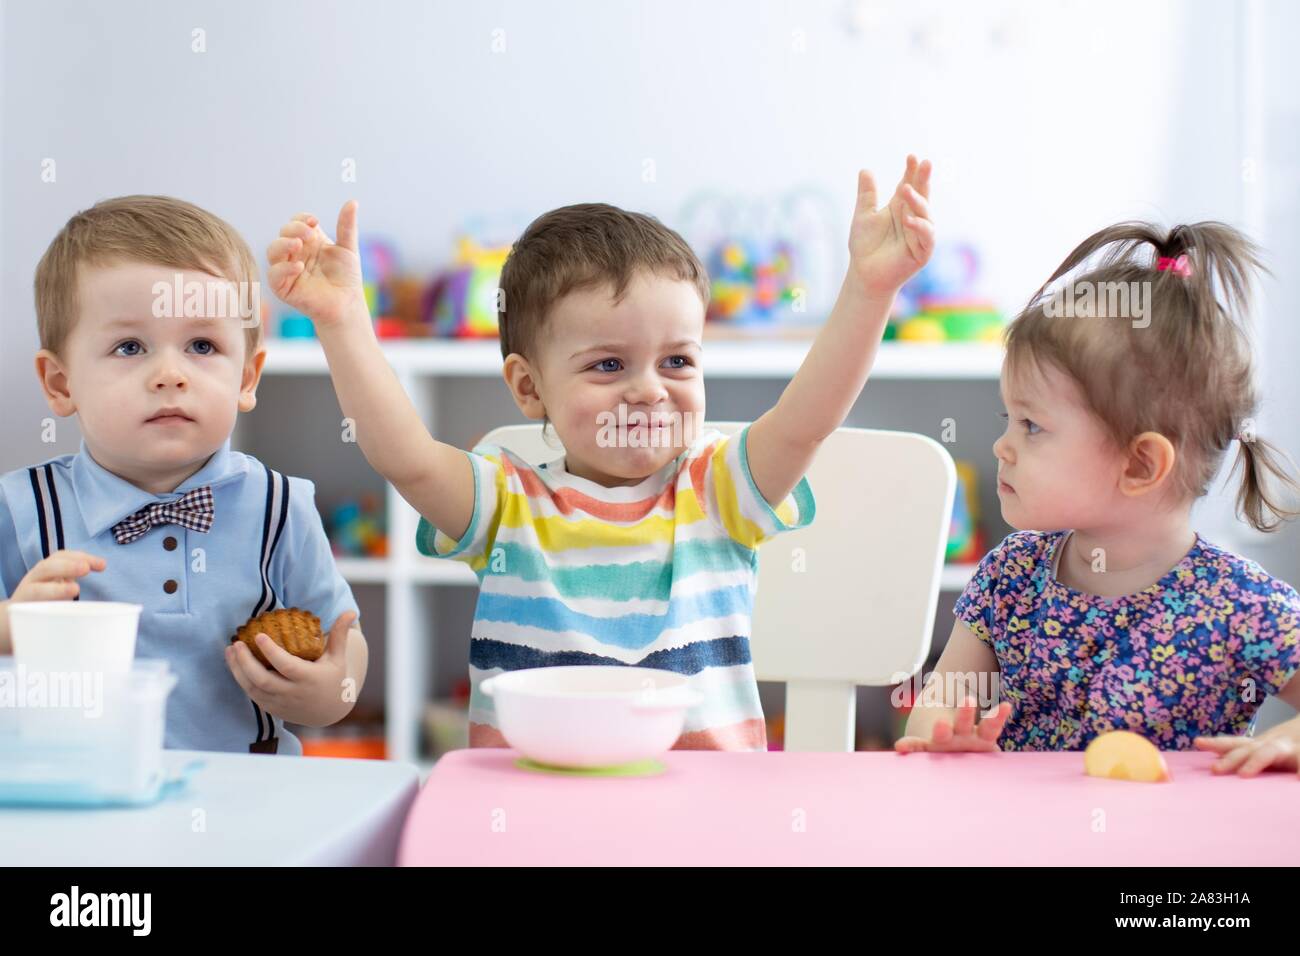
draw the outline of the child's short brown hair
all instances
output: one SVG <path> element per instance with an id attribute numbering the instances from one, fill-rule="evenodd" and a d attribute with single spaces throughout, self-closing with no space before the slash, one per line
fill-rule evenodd
<path id="1" fill-rule="evenodd" d="M 233 227 L 220 218 L 186 201 L 164 196 L 134 195 L 104 200 L 72 217 L 50 244 L 37 266 L 34 286 L 40 346 L 58 355 L 78 316 L 77 288 L 78 270 L 82 264 L 100 265 L 116 261 L 135 261 L 203 272 L 230 280 L 237 288 L 250 290 L 247 300 L 255 311 L 245 326 L 246 360 L 250 360 L 260 344 L 262 334 L 257 290 L 258 268 L 248 245 Z"/>
<path id="2" fill-rule="evenodd" d="M 636 273 L 644 270 L 693 283 L 706 306 L 711 295 L 707 270 L 683 238 L 650 215 L 625 211 L 602 202 L 565 206 L 544 214 L 531 223 L 513 247 L 503 267 L 498 319 L 503 359 L 514 352 L 529 358 L 552 306 L 567 294 L 579 289 L 609 285 L 617 302 Z"/>
<path id="3" fill-rule="evenodd" d="M 1006 331 L 1006 371 L 1013 377 L 1043 364 L 1054 366 L 1076 381 L 1091 412 L 1103 423 L 1115 448 L 1122 449 L 1147 430 L 1165 436 L 1177 450 L 1173 482 L 1179 494 L 1194 498 L 1205 494 L 1232 441 L 1239 440 L 1237 466 L 1243 470 L 1237 497 L 1237 512 L 1258 530 L 1271 531 L 1298 513 L 1280 501 L 1268 484 L 1271 479 L 1294 492 L 1300 489 L 1281 452 L 1255 434 L 1252 424 L 1258 401 L 1248 329 L 1248 312 L 1253 273 L 1263 268 L 1257 246 L 1241 232 L 1219 222 L 1202 222 L 1164 230 L 1145 222 L 1126 222 L 1101 230 L 1083 241 L 1065 260 Z M 1143 321 L 1132 321 L 1134 309 L 1101 307 L 1104 300 L 1130 304 L 1132 294 L 1146 297 Z M 1082 310 L 1060 308 L 1086 292 L 1092 305 Z M 1064 285 L 1056 281 L 1075 273 Z"/>

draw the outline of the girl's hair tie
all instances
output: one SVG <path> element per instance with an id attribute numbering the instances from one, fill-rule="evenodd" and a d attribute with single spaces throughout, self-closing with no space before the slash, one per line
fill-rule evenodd
<path id="1" fill-rule="evenodd" d="M 1171 257 L 1159 257 L 1156 266 L 1157 271 L 1162 271 L 1171 270 L 1177 275 L 1185 277 L 1189 277 L 1191 273 L 1190 263 L 1187 254 L 1182 254 L 1175 258 Z"/>

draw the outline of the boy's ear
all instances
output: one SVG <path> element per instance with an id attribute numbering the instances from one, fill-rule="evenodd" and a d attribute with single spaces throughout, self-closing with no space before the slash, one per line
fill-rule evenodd
<path id="1" fill-rule="evenodd" d="M 75 414 L 76 408 L 68 386 L 68 376 L 64 365 L 56 354 L 46 349 L 40 349 L 35 355 L 35 369 L 49 407 L 58 416 L 65 417 Z"/>
<path id="2" fill-rule="evenodd" d="M 1130 444 L 1127 464 L 1120 480 L 1120 491 L 1129 496 L 1139 496 L 1159 487 L 1172 471 L 1176 462 L 1177 453 L 1169 439 L 1159 433 L 1148 431 L 1137 436 Z"/>
<path id="3" fill-rule="evenodd" d="M 517 353 L 512 353 L 506 358 L 503 369 L 503 376 L 520 411 L 529 419 L 542 420 L 546 414 L 544 404 L 537 390 L 537 375 L 526 358 Z"/>
<path id="4" fill-rule="evenodd" d="M 256 389 L 260 379 L 267 354 L 265 347 L 258 349 L 249 361 L 244 362 L 243 374 L 238 404 L 239 411 L 246 413 L 252 411 L 256 404 Z"/>

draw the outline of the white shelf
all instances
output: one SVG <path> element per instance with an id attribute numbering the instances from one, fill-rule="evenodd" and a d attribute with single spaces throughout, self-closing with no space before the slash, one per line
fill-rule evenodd
<path id="1" fill-rule="evenodd" d="M 937 344 L 905 344 L 892 341 L 882 343 L 870 376 L 875 379 L 996 380 L 1000 373 L 1003 352 L 999 345 L 967 343 Z M 412 375 L 452 377 L 499 377 L 503 365 L 498 340 L 428 340 L 386 340 L 382 347 L 395 371 Z M 812 342 L 800 339 L 705 340 L 704 356 L 705 376 L 728 378 L 788 378 L 794 375 L 810 348 Z M 269 339 L 265 375 L 324 375 L 329 371 L 318 341 Z"/>
<path id="2" fill-rule="evenodd" d="M 410 578 L 415 583 L 477 586 L 479 580 L 469 566 L 460 561 L 431 558 L 420 556 L 411 567 Z"/>
<path id="3" fill-rule="evenodd" d="M 457 561 L 436 559 L 419 556 L 408 562 L 404 563 L 388 559 L 345 557 L 335 558 L 336 564 L 345 580 L 354 584 L 387 583 L 403 580 L 419 584 L 456 585 L 477 585 L 477 578 L 467 565 Z"/>
<path id="4" fill-rule="evenodd" d="M 941 590 L 958 592 L 963 591 L 973 576 L 977 566 L 973 564 L 946 564 L 941 574 L 940 583 Z"/>

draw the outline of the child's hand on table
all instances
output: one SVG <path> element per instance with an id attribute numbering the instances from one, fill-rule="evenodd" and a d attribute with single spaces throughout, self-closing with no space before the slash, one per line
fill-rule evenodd
<path id="1" fill-rule="evenodd" d="M 1221 756 L 1212 766 L 1212 772 L 1219 774 L 1235 773 L 1245 776 L 1254 776 L 1266 769 L 1300 772 L 1300 716 L 1276 726 L 1255 737 L 1225 736 L 1197 737 L 1194 742 L 1196 749 L 1217 753 Z"/>
<path id="2" fill-rule="evenodd" d="M 286 721 L 306 726 L 321 727 L 335 723 L 350 712 L 354 703 L 343 694 L 344 681 L 348 678 L 347 646 L 350 627 L 356 615 L 350 611 L 340 615 L 330 630 L 324 653 L 315 661 L 303 660 L 287 652 L 264 634 L 257 635 L 258 647 L 273 667 L 264 667 L 241 640 L 226 646 L 225 652 L 227 664 L 236 680 L 249 697 L 264 710 Z"/>
<path id="3" fill-rule="evenodd" d="M 318 218 L 309 214 L 299 214 L 288 222 L 268 248 L 268 278 L 272 291 L 283 301 L 311 318 L 319 331 L 339 325 L 361 313 L 369 323 L 369 314 L 365 302 L 357 232 L 357 203 L 353 199 L 344 205 L 339 215 L 335 242 L 331 242 L 319 225 Z"/>
<path id="4" fill-rule="evenodd" d="M 874 177 L 866 169 L 859 173 L 858 196 L 849 239 L 850 273 L 870 298 L 893 297 L 894 293 L 929 260 L 935 241 L 935 228 L 929 217 L 928 199 L 931 163 L 927 160 L 918 163 L 916 156 L 908 155 L 903 176 L 886 206 L 876 209 L 877 191 Z"/>
<path id="5" fill-rule="evenodd" d="M 976 724 L 977 714 L 977 704 L 974 698 L 968 697 L 957 707 L 953 724 L 945 720 L 938 720 L 932 728 L 930 737 L 904 736 L 895 742 L 895 751 L 901 754 L 918 752 L 999 752 L 997 741 L 1012 710 L 1010 702 L 1002 701 L 993 715 L 985 717 Z"/>

